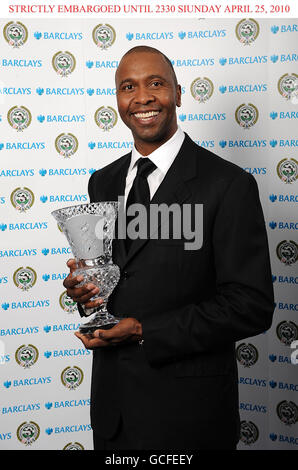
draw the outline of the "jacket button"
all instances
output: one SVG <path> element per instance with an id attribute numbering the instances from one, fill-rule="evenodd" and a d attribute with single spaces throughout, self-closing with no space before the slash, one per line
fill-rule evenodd
<path id="1" fill-rule="evenodd" d="M 124 280 L 127 280 L 129 277 L 129 273 L 127 271 L 123 271 L 122 274 L 121 278 Z"/>

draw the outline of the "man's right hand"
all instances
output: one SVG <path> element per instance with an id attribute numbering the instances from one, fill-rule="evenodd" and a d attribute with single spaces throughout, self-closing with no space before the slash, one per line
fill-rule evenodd
<path id="1" fill-rule="evenodd" d="M 68 260 L 67 265 L 70 269 L 70 273 L 64 281 L 63 284 L 67 291 L 67 295 L 73 299 L 74 301 L 84 305 L 87 308 L 94 308 L 102 303 L 102 299 L 99 298 L 93 301 L 90 301 L 90 298 L 99 293 L 99 288 L 91 283 L 87 283 L 80 287 L 76 287 L 76 285 L 83 281 L 83 276 L 73 276 L 73 272 L 77 269 L 77 265 L 75 259 Z"/>

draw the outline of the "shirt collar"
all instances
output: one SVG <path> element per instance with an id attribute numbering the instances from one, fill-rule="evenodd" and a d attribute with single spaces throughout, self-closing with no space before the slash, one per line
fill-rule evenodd
<path id="1" fill-rule="evenodd" d="M 174 135 L 167 141 L 146 157 L 140 154 L 134 146 L 132 150 L 129 172 L 133 169 L 136 163 L 139 158 L 144 158 L 149 157 L 150 159 L 163 174 L 166 174 L 169 168 L 173 162 L 179 151 L 185 137 L 184 133 L 178 125 L 178 128 Z"/>

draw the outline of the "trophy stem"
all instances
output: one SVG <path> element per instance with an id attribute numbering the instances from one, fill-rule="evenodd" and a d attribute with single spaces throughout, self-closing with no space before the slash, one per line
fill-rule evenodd
<path id="1" fill-rule="evenodd" d="M 95 330 L 100 329 L 109 329 L 116 325 L 120 321 L 107 311 L 106 306 L 106 302 L 102 303 L 97 309 L 96 313 L 90 321 L 86 323 L 81 325 L 79 329 L 80 333 L 85 334 L 92 334 Z"/>

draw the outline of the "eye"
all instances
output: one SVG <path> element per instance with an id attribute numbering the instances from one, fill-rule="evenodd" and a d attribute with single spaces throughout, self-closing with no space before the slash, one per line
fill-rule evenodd
<path id="1" fill-rule="evenodd" d="M 127 91 L 131 91 L 133 89 L 133 85 L 131 84 L 126 84 L 122 86 L 122 90 Z"/>
<path id="2" fill-rule="evenodd" d="M 150 84 L 154 87 L 158 87 L 162 85 L 161 81 L 156 80 L 154 81 Z"/>

